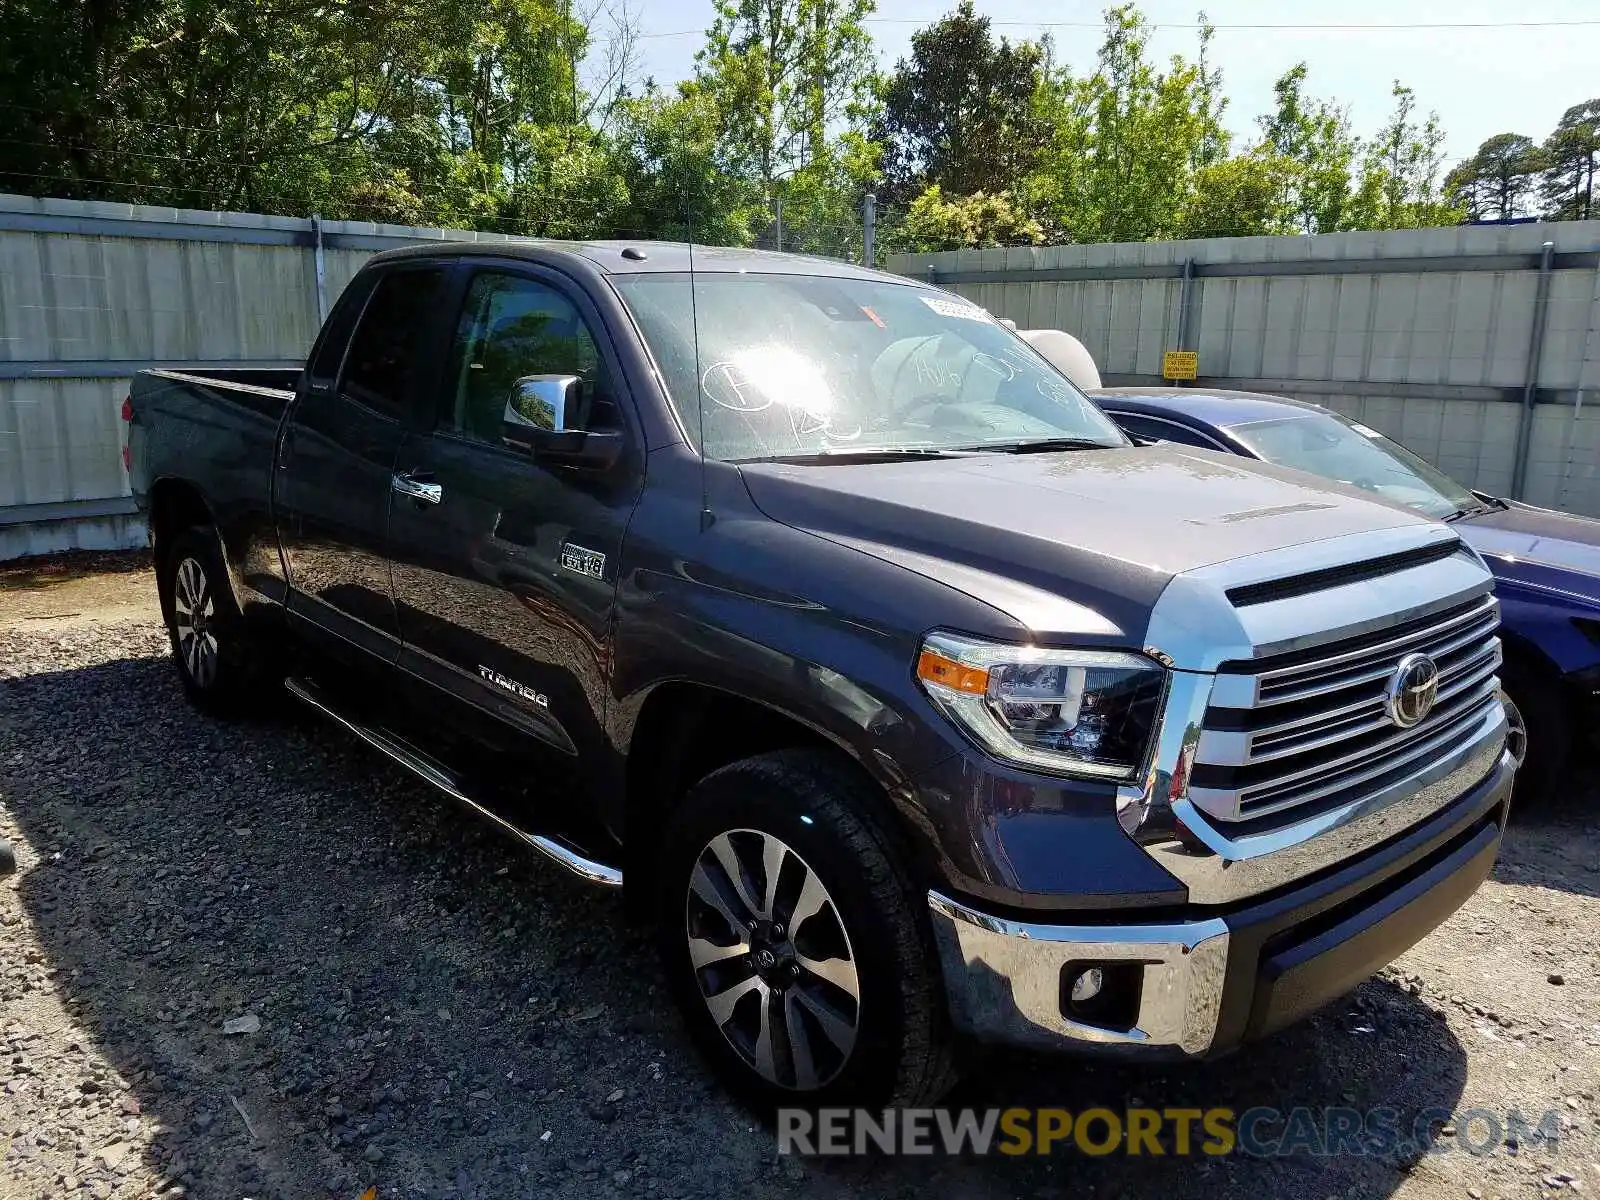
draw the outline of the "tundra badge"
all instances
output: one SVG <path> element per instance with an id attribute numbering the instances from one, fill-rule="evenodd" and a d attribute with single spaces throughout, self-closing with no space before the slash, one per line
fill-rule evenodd
<path id="1" fill-rule="evenodd" d="M 493 684 L 543 708 L 549 709 L 549 700 L 547 696 L 503 675 L 489 667 L 480 664 L 478 669 L 482 677 Z"/>

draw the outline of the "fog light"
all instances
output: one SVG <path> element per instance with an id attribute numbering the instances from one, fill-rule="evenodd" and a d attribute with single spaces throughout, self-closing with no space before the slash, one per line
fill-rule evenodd
<path id="1" fill-rule="evenodd" d="M 1103 987 L 1104 980 L 1102 972 L 1099 968 L 1090 968 L 1080 973 L 1074 980 L 1071 987 L 1070 998 L 1075 1003 L 1084 1003 L 1099 995 Z"/>

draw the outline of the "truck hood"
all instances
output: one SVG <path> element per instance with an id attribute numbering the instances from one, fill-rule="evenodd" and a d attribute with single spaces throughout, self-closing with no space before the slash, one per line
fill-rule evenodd
<path id="1" fill-rule="evenodd" d="M 1088 634 L 1114 641 L 1141 637 L 1156 600 L 1174 575 L 1255 554 L 1371 531 L 1431 524 L 1421 515 L 1303 474 L 1223 454 L 1171 445 L 1018 455 L 999 453 L 882 464 L 746 464 L 740 467 L 754 503 L 769 517 L 940 579 L 1010 612 L 1038 633 Z M 1059 617 L 1040 616 L 1047 608 L 1059 613 L 1063 597 L 1082 612 L 1078 628 L 1062 628 Z"/>
<path id="2" fill-rule="evenodd" d="M 1509 501 L 1508 507 L 1465 518 L 1455 524 L 1462 538 L 1485 557 L 1497 578 L 1524 582 L 1600 599 L 1600 521 Z"/>

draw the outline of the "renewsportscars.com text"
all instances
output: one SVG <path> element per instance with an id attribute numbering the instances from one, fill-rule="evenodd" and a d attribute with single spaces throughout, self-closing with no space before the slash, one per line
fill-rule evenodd
<path id="1" fill-rule="evenodd" d="M 1518 1110 L 1427 1108 L 1407 1120 L 1394 1108 L 1299 1107 L 1286 1111 L 1272 1108 L 1090 1108 L 1075 1112 L 1065 1108 L 1013 1108 L 1001 1109 L 909 1109 L 874 1111 L 859 1109 L 779 1109 L 777 1127 L 779 1153 L 805 1156 L 974 1154 L 1041 1155 L 1067 1150 L 1095 1156 L 1119 1153 L 1132 1156 L 1243 1155 L 1262 1157 L 1384 1156 L 1447 1153 L 1491 1154 L 1509 1141 L 1526 1147 L 1542 1143 L 1553 1152 L 1559 1141 L 1561 1124 L 1553 1111 L 1530 1123 Z"/>

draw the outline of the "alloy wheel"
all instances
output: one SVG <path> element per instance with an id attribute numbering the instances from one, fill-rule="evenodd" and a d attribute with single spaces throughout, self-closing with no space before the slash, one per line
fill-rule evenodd
<path id="1" fill-rule="evenodd" d="M 204 568 L 196 558 L 186 557 L 180 562 L 175 576 L 173 602 L 175 628 L 180 656 L 186 671 L 194 684 L 201 688 L 208 688 L 216 677 L 218 656 L 218 645 L 214 629 L 215 603 Z"/>
<path id="2" fill-rule="evenodd" d="M 851 940 L 837 907 L 819 877 L 796 851 L 772 834 L 740 828 L 714 836 L 695 861 L 686 896 L 686 943 L 700 993 L 716 1025 L 738 1056 L 768 1082 L 796 1091 L 814 1091 L 838 1076 L 850 1058 L 860 1025 L 860 985 Z"/>

